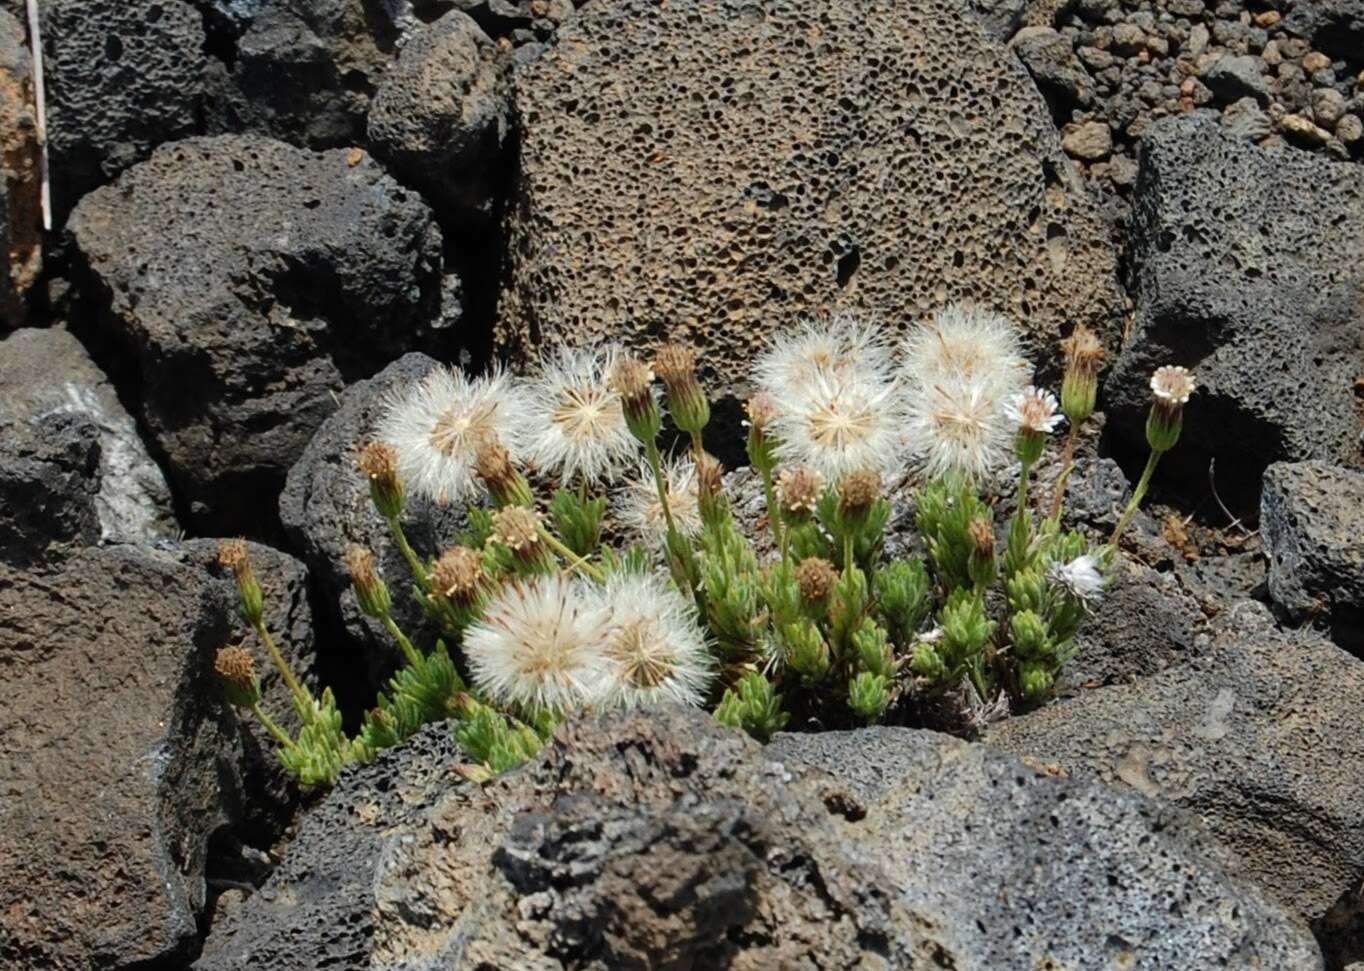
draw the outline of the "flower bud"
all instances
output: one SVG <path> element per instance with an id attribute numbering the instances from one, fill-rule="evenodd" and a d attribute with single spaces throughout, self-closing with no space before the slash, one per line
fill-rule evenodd
<path id="1" fill-rule="evenodd" d="M 1061 397 L 1061 410 L 1074 426 L 1078 427 L 1093 414 L 1097 397 L 1098 375 L 1105 352 L 1097 336 L 1085 325 L 1079 324 L 1070 336 L 1061 342 L 1064 359 L 1064 372 Z"/>
<path id="2" fill-rule="evenodd" d="M 800 562 L 796 569 L 795 576 L 803 603 L 814 610 L 821 615 L 827 607 L 829 599 L 839 579 L 839 572 L 829 560 L 819 557 L 807 557 Z"/>
<path id="3" fill-rule="evenodd" d="M 404 490 L 398 477 L 396 451 L 386 443 L 373 441 L 366 444 L 359 453 L 358 462 L 359 469 L 368 480 L 372 502 L 383 518 L 390 520 L 397 519 L 402 513 L 405 500 Z"/>
<path id="4" fill-rule="evenodd" d="M 478 602 L 487 591 L 488 579 L 484 569 L 482 553 L 465 546 L 456 546 L 443 553 L 432 569 L 431 576 L 434 593 L 460 606 L 470 606 Z"/>
<path id="5" fill-rule="evenodd" d="M 678 343 L 669 343 L 660 348 L 655 355 L 654 369 L 664 385 L 668 396 L 668 405 L 675 424 L 681 430 L 693 435 L 700 434 L 710 419 L 710 406 L 697 377 L 695 368 L 697 353 L 694 348 Z"/>
<path id="6" fill-rule="evenodd" d="M 770 475 L 775 467 L 776 461 L 775 449 L 776 443 L 771 433 L 771 424 L 778 415 L 775 399 L 767 392 L 759 392 L 751 397 L 746 405 L 747 421 L 748 429 L 747 452 L 751 465 L 764 476 Z"/>
<path id="7" fill-rule="evenodd" d="M 661 429 L 661 416 L 653 388 L 654 373 L 641 361 L 630 354 L 622 354 L 617 360 L 610 378 L 610 385 L 621 397 L 622 407 L 628 428 L 637 439 L 646 445 L 654 442 Z"/>
<path id="8" fill-rule="evenodd" d="M 793 522 L 802 522 L 807 520 L 814 514 L 824 487 L 824 479 L 820 473 L 810 468 L 802 466 L 794 469 L 783 470 L 779 475 L 775 488 L 780 506 L 785 517 Z"/>
<path id="9" fill-rule="evenodd" d="M 1030 386 L 1010 399 L 1005 408 L 1005 414 L 1016 426 L 1015 450 L 1021 462 L 1029 466 L 1039 459 L 1044 449 L 1046 436 L 1053 431 L 1063 418 L 1057 413 L 1057 400 L 1049 391 Z"/>
<path id="10" fill-rule="evenodd" d="M 375 571 L 375 557 L 371 551 L 358 545 L 350 547 L 345 556 L 344 561 L 352 581 L 361 611 L 368 616 L 380 619 L 388 615 L 391 609 L 391 599 L 387 586 Z"/>
<path id="11" fill-rule="evenodd" d="M 838 488 L 839 497 L 838 514 L 841 525 L 845 528 L 855 530 L 859 529 L 864 525 L 873 504 L 880 494 L 881 484 L 880 474 L 871 470 L 861 470 L 848 473 L 840 482 Z"/>
<path id="12" fill-rule="evenodd" d="M 539 514 L 530 508 L 519 506 L 508 506 L 493 513 L 491 539 L 505 546 L 512 552 L 518 573 L 523 574 L 551 573 L 555 568 L 553 556 L 542 535 L 542 523 Z"/>
<path id="13" fill-rule="evenodd" d="M 993 524 L 989 519 L 978 518 L 971 521 L 968 528 L 968 536 L 971 546 L 968 564 L 968 570 L 973 583 L 979 588 L 985 587 L 994 581 L 996 574 L 995 534 Z"/>
<path id="14" fill-rule="evenodd" d="M 1168 451 L 1178 442 L 1182 428 L 1183 409 L 1196 387 L 1191 373 L 1186 368 L 1175 366 L 1165 366 L 1156 370 L 1150 381 L 1153 396 L 1151 409 L 1148 415 L 1146 430 L 1148 445 L 1154 452 L 1161 453 Z"/>
<path id="15" fill-rule="evenodd" d="M 214 672 L 220 680 L 229 703 L 236 707 L 249 709 L 258 704 L 260 699 L 260 686 L 255 671 L 253 658 L 247 650 L 241 647 L 224 647 L 217 652 L 214 662 Z"/>
<path id="16" fill-rule="evenodd" d="M 703 522 L 713 526 L 718 524 L 726 518 L 729 510 L 727 499 L 723 490 L 724 467 L 713 455 L 703 452 L 695 461 L 699 510 Z"/>
<path id="17" fill-rule="evenodd" d="M 475 471 L 486 487 L 495 504 L 500 507 L 532 505 L 533 499 L 527 479 L 513 465 L 508 450 L 494 437 L 482 439 L 478 446 L 475 458 Z"/>
<path id="18" fill-rule="evenodd" d="M 246 621 L 254 627 L 263 623 L 263 593 L 250 564 L 246 542 L 238 539 L 220 541 L 218 556 L 219 564 L 233 571 L 240 597 L 241 613 Z"/>

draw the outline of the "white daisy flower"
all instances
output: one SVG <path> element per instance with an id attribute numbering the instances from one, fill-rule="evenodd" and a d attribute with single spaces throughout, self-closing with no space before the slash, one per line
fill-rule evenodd
<path id="1" fill-rule="evenodd" d="M 935 386 L 954 379 L 968 379 L 973 385 L 1001 400 L 1022 388 L 1032 371 L 1023 355 L 1016 327 L 1010 319 L 973 306 L 953 304 L 938 311 L 933 322 L 916 328 L 905 339 L 902 346 L 903 378 L 909 387 Z"/>
<path id="2" fill-rule="evenodd" d="M 557 573 L 526 581 L 511 581 L 490 601 L 481 619 L 465 630 L 463 648 L 474 683 L 495 705 L 570 710 L 589 702 L 601 691 L 606 665 L 603 649 L 611 618 L 598 597 L 583 581 Z"/>
<path id="3" fill-rule="evenodd" d="M 770 424 L 776 440 L 775 454 L 782 464 L 808 466 L 832 482 L 855 470 L 894 471 L 902 458 L 905 418 L 902 397 L 895 384 L 869 374 L 851 373 L 834 376 L 816 373 L 798 389 L 791 389 L 778 403 L 777 414 Z"/>
<path id="4" fill-rule="evenodd" d="M 616 480 L 626 463 L 637 454 L 638 444 L 626 424 L 620 395 L 609 385 L 616 361 L 615 351 L 589 351 L 561 348 L 542 362 L 542 373 L 527 384 L 528 406 L 522 416 L 527 460 L 539 470 L 557 473 L 564 483 L 580 479 L 592 483 Z"/>
<path id="5" fill-rule="evenodd" d="M 1105 583 L 1104 576 L 1099 567 L 1099 558 L 1093 554 L 1085 554 L 1065 563 L 1053 563 L 1048 570 L 1048 579 L 1065 589 L 1076 599 L 1087 604 L 1101 596 Z"/>
<path id="6" fill-rule="evenodd" d="M 985 475 L 1010 453 L 1012 439 L 1009 426 L 994 387 L 987 382 L 971 381 L 959 377 L 921 388 L 910 396 L 908 431 L 915 453 L 930 478 L 950 473 L 964 473 L 978 480 Z"/>
<path id="7" fill-rule="evenodd" d="M 1196 388 L 1192 373 L 1182 366 L 1162 366 L 1153 373 L 1150 384 L 1153 394 L 1158 401 L 1177 407 L 1186 405 Z"/>
<path id="8" fill-rule="evenodd" d="M 713 674 L 713 657 L 708 649 L 694 603 L 681 595 L 671 583 L 657 574 L 619 573 L 612 575 L 598 595 L 611 618 L 604 648 L 607 666 L 598 703 L 612 708 L 639 708 L 671 703 L 699 706 L 704 703 Z"/>
<path id="9" fill-rule="evenodd" d="M 388 397 L 376 428 L 376 438 L 391 445 L 396 455 L 400 479 L 406 488 L 442 504 L 464 500 L 480 491 L 475 475 L 475 458 L 481 441 L 497 440 L 516 458 L 521 452 L 521 424 L 519 417 L 525 407 L 525 397 L 519 385 L 503 370 L 479 377 L 469 378 L 459 371 L 439 367 L 412 386 Z"/>
<path id="10" fill-rule="evenodd" d="M 778 400 L 801 393 L 810 382 L 821 377 L 828 379 L 858 375 L 887 381 L 890 369 L 890 352 L 880 329 L 872 324 L 860 321 L 852 314 L 840 313 L 824 321 L 805 323 L 791 332 L 775 337 L 770 348 L 759 357 L 753 367 L 753 378 L 758 387 Z"/>
<path id="11" fill-rule="evenodd" d="M 629 529 L 655 546 L 662 547 L 666 541 L 667 523 L 653 474 L 647 462 L 641 460 L 636 477 L 621 490 L 619 520 Z M 694 537 L 700 533 L 702 525 L 699 506 L 699 494 L 695 463 L 689 458 L 665 459 L 662 464 L 669 508 L 678 531 L 685 537 Z"/>
<path id="12" fill-rule="evenodd" d="M 1051 434 L 1064 418 L 1059 412 L 1059 404 L 1054 394 L 1049 391 L 1029 386 L 1022 391 L 1010 397 L 1005 405 L 1005 415 L 1018 431 L 1040 434 Z"/>

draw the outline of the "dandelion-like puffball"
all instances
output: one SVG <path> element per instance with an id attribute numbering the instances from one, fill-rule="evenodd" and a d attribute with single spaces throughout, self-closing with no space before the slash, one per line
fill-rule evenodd
<path id="1" fill-rule="evenodd" d="M 889 380 L 890 350 L 879 328 L 846 313 L 835 315 L 827 321 L 804 323 L 792 332 L 779 335 L 753 365 L 753 377 L 757 386 L 778 401 L 792 395 L 799 395 L 812 380 L 852 377 Z"/>
<path id="2" fill-rule="evenodd" d="M 1022 391 L 1010 397 L 1005 406 L 1005 416 L 1020 431 L 1038 434 L 1051 434 L 1065 417 L 1058 413 L 1059 404 L 1054 394 L 1049 391 L 1029 386 Z"/>
<path id="3" fill-rule="evenodd" d="M 1105 584 L 1097 556 L 1093 554 L 1084 554 L 1066 563 L 1053 563 L 1048 570 L 1048 578 L 1054 583 L 1062 587 L 1078 600 L 1087 604 L 1101 595 Z"/>
<path id="4" fill-rule="evenodd" d="M 396 456 L 400 477 L 406 488 L 442 504 L 464 500 L 479 491 L 474 469 L 478 448 L 486 439 L 500 442 L 516 458 L 522 445 L 521 417 L 527 404 L 523 390 L 506 372 L 500 371 L 471 379 L 458 371 L 439 367 L 412 387 L 387 399 L 376 430 L 377 438 L 391 445 Z"/>
<path id="5" fill-rule="evenodd" d="M 798 390 L 793 389 L 779 401 L 777 415 L 770 425 L 777 441 L 775 452 L 782 464 L 810 466 L 832 482 L 855 470 L 893 471 L 902 458 L 905 417 L 902 398 L 895 384 L 869 374 L 851 373 L 839 376 L 815 375 Z"/>
<path id="6" fill-rule="evenodd" d="M 933 321 L 911 331 L 904 340 L 902 348 L 903 379 L 909 387 L 934 386 L 957 379 L 968 381 L 984 393 L 1003 400 L 1026 385 L 1032 370 L 1023 356 L 1017 329 L 1009 318 L 972 306 L 953 304 L 938 311 Z"/>
<path id="7" fill-rule="evenodd" d="M 606 707 L 633 708 L 675 703 L 698 707 L 704 703 L 713 673 L 713 661 L 698 620 L 695 604 L 680 594 L 672 584 L 658 574 L 614 573 L 598 594 L 611 619 L 604 646 L 606 672 L 598 702 Z"/>
<path id="8" fill-rule="evenodd" d="M 612 351 L 589 351 L 560 348 L 543 362 L 541 375 L 529 382 L 527 390 L 529 402 L 523 417 L 527 460 L 539 470 L 557 473 L 562 481 L 584 480 L 593 483 L 614 481 L 637 452 L 638 444 L 626 423 L 620 393 L 610 384 L 618 356 Z"/>
<path id="9" fill-rule="evenodd" d="M 956 471 L 980 478 L 1010 453 L 1012 427 L 1004 403 L 1025 386 L 1030 369 L 1022 356 L 1016 331 L 1009 319 L 973 308 L 951 305 L 938 313 L 933 322 L 911 333 L 905 340 L 902 381 L 906 394 L 909 419 L 907 427 L 910 446 L 931 477 Z"/>
<path id="10" fill-rule="evenodd" d="M 592 700 L 600 692 L 605 674 L 603 647 L 611 619 L 597 595 L 580 580 L 555 573 L 529 581 L 510 581 L 489 603 L 482 617 L 465 631 L 463 647 L 475 685 L 494 703 L 502 706 L 537 707 L 568 711 Z"/>
<path id="11" fill-rule="evenodd" d="M 647 462 L 640 462 L 636 477 L 621 490 L 619 518 L 623 525 L 652 544 L 660 547 L 666 542 L 667 524 L 654 476 Z M 678 531 L 685 537 L 694 537 L 700 533 L 702 525 L 699 506 L 699 491 L 695 464 L 690 458 L 664 459 L 662 465 L 669 508 Z"/>

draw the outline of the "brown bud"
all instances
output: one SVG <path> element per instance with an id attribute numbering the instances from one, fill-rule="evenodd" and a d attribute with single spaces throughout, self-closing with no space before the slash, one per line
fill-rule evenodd
<path id="1" fill-rule="evenodd" d="M 512 463 L 509 451 L 495 437 L 488 437 L 480 441 L 475 456 L 475 470 L 487 487 L 490 494 L 499 505 L 529 505 L 533 501 L 528 483 Z"/>
<path id="2" fill-rule="evenodd" d="M 722 492 L 724 469 L 719 460 L 709 453 L 705 451 L 696 462 L 696 470 L 698 493 L 702 496 L 713 496 Z"/>
<path id="3" fill-rule="evenodd" d="M 629 354 L 622 354 L 617 360 L 610 378 L 611 387 L 627 402 L 634 401 L 649 395 L 655 375 L 644 362 Z"/>
<path id="4" fill-rule="evenodd" d="M 776 401 L 771 394 L 764 392 L 758 392 L 751 397 L 745 405 L 745 409 L 750 426 L 759 434 L 764 434 L 771 422 L 778 417 L 779 411 Z"/>
<path id="5" fill-rule="evenodd" d="M 433 567 L 431 578 L 436 592 L 452 600 L 463 603 L 473 600 L 482 588 L 485 581 L 482 555 L 477 551 L 465 546 L 455 546 L 444 553 Z"/>
<path id="6" fill-rule="evenodd" d="M 381 515 L 390 520 L 401 515 L 405 499 L 398 473 L 398 462 L 396 453 L 392 446 L 384 442 L 372 441 L 361 447 L 357 463 L 361 472 L 369 481 L 371 498 Z"/>
<path id="7" fill-rule="evenodd" d="M 1075 327 L 1070 336 L 1060 341 L 1066 370 L 1073 370 L 1090 377 L 1096 376 L 1105 355 L 1104 347 L 1095 333 L 1082 323 Z"/>
<path id="8" fill-rule="evenodd" d="M 880 495 L 881 487 L 881 479 L 879 473 L 869 470 L 861 470 L 849 473 L 839 483 L 840 510 L 847 514 L 856 514 L 865 512 Z"/>
<path id="9" fill-rule="evenodd" d="M 792 469 L 784 470 L 779 474 L 776 489 L 779 501 L 786 514 L 798 516 L 807 516 L 813 513 L 817 507 L 824 484 L 823 476 L 819 472 L 803 466 Z"/>
<path id="10" fill-rule="evenodd" d="M 244 540 L 238 539 L 227 539 L 220 541 L 218 549 L 218 561 L 220 565 L 232 571 L 238 578 L 251 573 L 251 569 L 247 546 Z"/>
<path id="11" fill-rule="evenodd" d="M 344 563 L 353 582 L 358 586 L 371 586 L 377 579 L 374 554 L 368 549 L 354 544 L 347 551 L 343 559 Z"/>
<path id="12" fill-rule="evenodd" d="M 228 701 L 235 706 L 243 708 L 250 708 L 259 702 L 260 692 L 252 656 L 247 650 L 241 647 L 223 647 L 217 653 L 214 660 L 214 671 L 223 684 Z"/>
<path id="13" fill-rule="evenodd" d="M 971 521 L 968 529 L 969 537 L 973 545 L 976 555 L 982 558 L 992 558 L 995 550 L 995 538 L 993 525 L 990 520 L 983 518 L 978 518 Z"/>
<path id="14" fill-rule="evenodd" d="M 697 353 L 693 347 L 679 343 L 668 343 L 659 348 L 654 358 L 654 370 L 657 375 L 669 389 L 682 382 L 695 379 L 695 372 Z"/>
<path id="15" fill-rule="evenodd" d="M 533 510 L 519 506 L 509 506 L 494 513 L 492 518 L 493 528 L 492 537 L 519 555 L 533 552 L 542 543 L 541 530 L 541 517 Z"/>
<path id="16" fill-rule="evenodd" d="M 803 600 L 813 603 L 822 603 L 829 597 L 839 578 L 838 572 L 831 562 L 819 557 L 808 557 L 800 562 L 796 569 L 795 576 Z"/>
<path id="17" fill-rule="evenodd" d="M 655 371 L 664 384 L 668 395 L 669 408 L 677 428 L 692 434 L 699 434 L 709 421 L 710 414 L 709 403 L 696 375 L 696 350 L 686 345 L 670 342 L 657 351 L 654 363 Z"/>

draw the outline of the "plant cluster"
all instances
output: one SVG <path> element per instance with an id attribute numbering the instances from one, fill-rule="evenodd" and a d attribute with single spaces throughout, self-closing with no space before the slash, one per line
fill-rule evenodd
<path id="1" fill-rule="evenodd" d="M 264 623 L 260 591 L 241 543 L 224 543 L 221 559 L 236 575 L 245 616 L 289 687 L 302 729 L 291 737 L 262 708 L 251 656 L 241 647 L 224 648 L 216 665 L 233 703 L 254 713 L 278 741 L 283 762 L 304 783 L 328 783 L 341 766 L 403 741 L 428 722 L 451 719 L 472 779 L 485 779 L 532 756 L 558 721 L 576 712 L 678 703 L 712 708 L 717 719 L 764 739 L 784 727 L 915 721 L 965 729 L 992 713 L 1045 698 L 1076 649 L 1076 630 L 1104 587 L 1119 538 L 1146 492 L 1156 460 L 1176 442 L 1193 381 L 1182 367 L 1157 370 L 1147 431 L 1152 457 L 1109 543 L 1095 546 L 1060 523 L 1079 428 L 1094 411 L 1103 346 L 1083 325 L 1062 343 L 1065 365 L 1060 397 L 1034 386 L 1008 319 L 955 305 L 901 340 L 847 318 L 782 336 L 754 365 L 756 392 L 747 404 L 747 453 L 766 502 L 757 522 L 736 516 L 720 463 L 705 449 L 712 411 L 690 346 L 665 344 L 647 361 L 620 349 L 557 351 L 528 379 L 497 371 L 477 378 L 441 368 L 387 401 L 375 438 L 357 452 L 375 506 L 410 568 L 413 595 L 445 637 L 425 652 L 394 621 L 391 593 L 369 550 L 353 548 L 345 559 L 360 608 L 389 631 L 405 660 L 353 737 L 346 734 L 329 690 L 315 697 L 290 671 Z M 403 522 L 408 493 L 470 506 L 468 535 L 434 558 L 420 555 L 406 539 Z M 892 509 L 886 483 L 909 472 L 920 483 L 911 496 L 919 554 L 892 559 L 883 548 Z M 1033 470 L 1062 421 L 1069 423 L 1053 493 L 1041 504 L 1029 493 Z M 1017 473 L 1013 513 L 1002 522 L 979 492 L 987 475 L 1007 465 Z"/>

